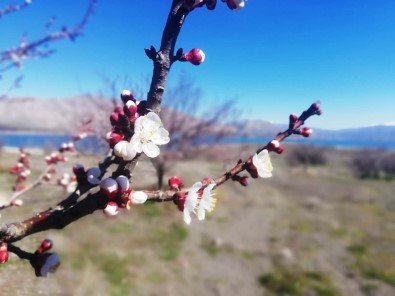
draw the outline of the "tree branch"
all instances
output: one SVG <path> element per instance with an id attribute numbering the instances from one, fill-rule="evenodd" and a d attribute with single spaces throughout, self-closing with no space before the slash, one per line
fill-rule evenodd
<path id="1" fill-rule="evenodd" d="M 184 0 L 173 0 L 170 12 L 162 36 L 160 49 L 156 54 L 153 60 L 154 67 L 152 77 L 150 88 L 147 97 L 147 109 L 151 110 L 157 113 L 159 113 L 161 109 L 161 103 L 168 74 L 172 64 L 175 61 L 174 56 L 174 50 L 177 39 L 182 26 L 189 12 L 189 10 L 184 7 Z"/>
<path id="2" fill-rule="evenodd" d="M 60 31 L 50 33 L 43 37 L 31 42 L 22 41 L 20 45 L 16 47 L 0 52 L 0 64 L 5 64 L 5 66 L 0 69 L 0 73 L 10 69 L 14 67 L 20 67 L 23 60 L 34 57 L 47 57 L 53 53 L 53 50 L 41 50 L 42 46 L 51 42 L 64 39 L 69 39 L 73 41 L 78 37 L 82 35 L 82 31 L 92 15 L 94 11 L 95 6 L 99 0 L 90 0 L 89 5 L 81 21 L 75 25 L 72 29 L 68 29 L 67 27 L 63 27 Z"/>

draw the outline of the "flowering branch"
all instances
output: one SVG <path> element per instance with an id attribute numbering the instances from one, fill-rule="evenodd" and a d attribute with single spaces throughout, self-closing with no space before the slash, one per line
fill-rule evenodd
<path id="1" fill-rule="evenodd" d="M 153 60 L 154 67 L 152 80 L 146 101 L 137 102 L 130 90 L 125 90 L 121 93 L 122 107 L 116 107 L 110 117 L 112 128 L 107 134 L 106 138 L 111 149 L 109 154 L 98 166 L 87 170 L 81 165 L 74 165 L 73 169 L 76 186 L 73 192 L 57 205 L 20 222 L 0 224 L 0 264 L 8 260 L 8 250 L 29 261 L 34 268 L 37 276 L 44 276 L 60 263 L 55 254 L 46 253 L 49 242 L 43 242 L 39 249 L 33 254 L 21 250 L 12 244 L 27 236 L 50 229 L 60 229 L 98 210 L 102 210 L 106 216 L 116 216 L 122 208 L 129 209 L 135 205 L 141 204 L 147 201 L 156 202 L 173 201 L 179 210 L 183 212 L 184 220 L 187 224 L 191 223 L 191 213 L 196 214 L 198 220 L 204 220 L 206 213 L 212 211 L 215 205 L 214 189 L 229 180 L 236 181 L 245 187 L 248 183 L 248 177 L 238 175 L 245 170 L 254 178 L 261 177 L 266 178 L 271 176 L 272 168 L 269 152 L 283 153 L 284 149 L 279 143 L 292 134 L 308 137 L 312 134 L 311 129 L 302 126 L 309 117 L 321 114 L 319 101 L 313 104 L 299 116 L 290 114 L 288 129 L 280 133 L 271 141 L 257 151 L 245 161 L 240 160 L 234 167 L 216 179 L 205 178 L 189 187 L 185 187 L 181 178 L 175 176 L 169 179 L 169 190 L 147 191 L 132 189 L 130 183 L 133 172 L 140 157 L 144 154 L 151 159 L 160 155 L 160 146 L 169 143 L 169 132 L 165 129 L 159 116 L 161 101 L 168 73 L 173 62 L 184 61 L 197 65 L 204 61 L 205 55 L 200 49 L 193 49 L 186 54 L 179 50 L 174 55 L 174 50 L 178 35 L 187 15 L 194 9 L 205 5 L 210 11 L 215 8 L 217 0 L 173 0 L 158 52 L 152 47 L 146 50 L 147 56 Z M 238 9 L 244 6 L 245 0 L 224 0 L 230 9 Z"/>
<path id="2" fill-rule="evenodd" d="M 45 35 L 45 36 L 34 41 L 28 42 L 23 38 L 19 46 L 5 50 L 0 53 L 0 64 L 6 65 L 0 68 L 0 73 L 15 67 L 21 67 L 23 60 L 34 57 L 38 57 L 40 58 L 47 57 L 53 53 L 53 50 L 46 50 L 42 47 L 47 44 L 58 40 L 67 39 L 73 41 L 78 37 L 82 35 L 82 31 L 92 15 L 98 0 L 90 0 L 89 5 L 81 21 L 75 25 L 71 29 L 64 27 L 59 31 L 52 32 Z M 17 11 L 27 6 L 32 1 L 26 0 L 24 4 L 11 6 L 4 10 L 3 14 Z M 3 12 L 0 9 L 0 18 Z"/>

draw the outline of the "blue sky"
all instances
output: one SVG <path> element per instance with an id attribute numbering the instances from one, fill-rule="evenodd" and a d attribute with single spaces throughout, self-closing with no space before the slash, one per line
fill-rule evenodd
<path id="1" fill-rule="evenodd" d="M 219 0 L 216 10 L 198 9 L 189 15 L 180 35 L 177 46 L 187 50 L 199 46 L 206 54 L 206 61 L 198 67 L 185 63 L 176 63 L 173 68 L 168 83 L 174 83 L 182 71 L 187 73 L 205 93 L 203 99 L 207 104 L 220 100 L 235 99 L 249 118 L 285 123 L 290 112 L 298 113 L 317 100 L 321 100 L 324 114 L 309 121 L 311 126 L 333 129 L 372 125 L 395 121 L 395 0 L 249 0 L 243 10 L 231 11 Z M 0 92 L 18 75 L 24 74 L 23 88 L 13 91 L 14 96 L 65 97 L 89 91 L 93 93 L 103 86 L 100 74 L 111 78 L 128 76 L 137 83 L 143 83 L 152 71 L 152 62 L 146 58 L 143 48 L 153 45 L 158 48 L 171 0 L 128 1 L 124 0 L 99 0 L 96 12 L 85 31 L 85 36 L 74 43 L 62 41 L 51 46 L 58 52 L 49 59 L 27 61 L 22 70 L 7 71 L 0 83 Z M 0 36 L 0 48 L 4 49 L 16 45 L 24 31 L 31 40 L 43 33 L 43 25 L 52 15 L 58 17 L 55 27 L 74 23 L 80 19 L 89 0 L 72 1 L 58 0 L 34 0 L 28 9 L 1 19 Z"/>

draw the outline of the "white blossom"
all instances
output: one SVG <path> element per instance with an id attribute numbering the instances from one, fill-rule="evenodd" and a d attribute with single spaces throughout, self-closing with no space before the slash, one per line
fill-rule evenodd
<path id="1" fill-rule="evenodd" d="M 162 145 L 167 144 L 170 140 L 168 131 L 164 128 L 162 123 L 158 115 L 153 112 L 149 112 L 147 115 L 139 117 L 135 122 L 135 127 L 134 134 L 130 142 L 133 146 L 134 150 L 138 153 L 144 152 L 148 157 L 152 158 L 157 157 L 160 153 L 160 148 L 156 145 Z"/>
<path id="2" fill-rule="evenodd" d="M 263 149 L 259 154 L 255 154 L 252 159 L 252 161 L 257 170 L 259 177 L 263 178 L 267 178 L 272 177 L 272 171 L 273 169 L 269 153 L 267 149 Z"/>
<path id="3" fill-rule="evenodd" d="M 205 215 L 206 211 L 211 212 L 214 208 L 217 200 L 213 197 L 214 195 L 213 189 L 215 185 L 214 183 L 207 185 L 204 189 L 200 197 L 199 191 L 203 186 L 202 182 L 197 182 L 189 190 L 185 201 L 183 215 L 185 224 L 191 224 L 191 212 L 198 216 L 198 220 L 201 221 L 205 219 Z"/>

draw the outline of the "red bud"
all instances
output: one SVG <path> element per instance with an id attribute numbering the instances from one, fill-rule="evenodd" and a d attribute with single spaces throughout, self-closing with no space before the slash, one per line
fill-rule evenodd
<path id="1" fill-rule="evenodd" d="M 1 243 L 0 246 L 0 264 L 6 263 L 8 260 L 9 256 L 8 252 L 7 245 L 6 243 Z"/>
<path id="2" fill-rule="evenodd" d="M 43 240 L 40 246 L 37 250 L 36 252 L 41 254 L 51 249 L 53 245 L 53 243 L 50 239 L 47 239 Z"/>
<path id="3" fill-rule="evenodd" d="M 183 182 L 181 178 L 177 176 L 173 176 L 168 180 L 168 184 L 170 188 L 170 189 L 175 190 L 180 190 L 183 186 Z"/>

